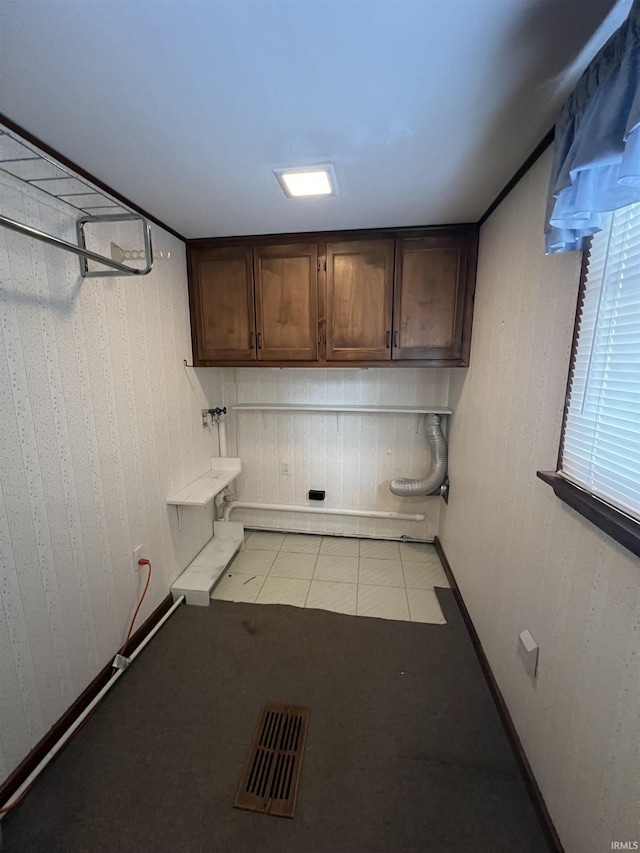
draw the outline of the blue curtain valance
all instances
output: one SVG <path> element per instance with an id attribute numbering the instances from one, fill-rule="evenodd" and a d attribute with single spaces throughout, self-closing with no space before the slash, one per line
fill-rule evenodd
<path id="1" fill-rule="evenodd" d="M 635 0 L 626 22 L 612 36 L 591 62 L 563 107 L 556 125 L 555 138 L 555 157 L 551 176 L 545 233 L 547 253 L 565 252 L 582 249 L 584 239 L 601 230 L 602 214 L 640 201 L 640 0 Z"/>

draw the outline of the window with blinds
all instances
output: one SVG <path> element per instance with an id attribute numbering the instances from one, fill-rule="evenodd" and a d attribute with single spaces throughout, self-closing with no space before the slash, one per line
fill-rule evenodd
<path id="1" fill-rule="evenodd" d="M 592 239 L 579 301 L 576 339 L 572 361 L 560 457 L 560 475 L 636 520 L 640 520 L 640 204 L 635 204 L 610 214 L 605 228 Z"/>

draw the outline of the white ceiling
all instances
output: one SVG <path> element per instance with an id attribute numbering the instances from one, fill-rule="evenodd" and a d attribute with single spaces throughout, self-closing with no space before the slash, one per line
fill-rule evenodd
<path id="1" fill-rule="evenodd" d="M 3 0 L 0 15 L 0 111 L 186 237 L 449 223 L 477 220 L 554 122 L 559 107 L 594 48 L 593 35 L 614 5 L 614 0 L 344 0 L 333 1 L 214 0 Z M 272 173 L 272 168 L 333 162 L 338 176 L 340 196 L 315 199 L 286 199 Z M 619 7 L 611 14 L 594 39 L 612 29 Z"/>

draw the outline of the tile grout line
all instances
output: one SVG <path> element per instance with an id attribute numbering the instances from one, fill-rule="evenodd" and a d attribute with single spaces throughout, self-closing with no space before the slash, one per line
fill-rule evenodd
<path id="1" fill-rule="evenodd" d="M 407 588 L 405 582 L 404 590 L 405 594 L 405 598 L 407 605 L 407 610 L 410 622 L 414 621 L 412 617 L 409 601 Z"/>
<path id="2" fill-rule="evenodd" d="M 304 603 L 303 607 L 306 608 L 310 592 L 311 585 L 313 581 L 313 576 L 314 576 L 317 564 L 318 555 L 316 555 L 316 557 L 312 574 L 309 580 L 309 585 L 305 599 L 305 603 Z"/>

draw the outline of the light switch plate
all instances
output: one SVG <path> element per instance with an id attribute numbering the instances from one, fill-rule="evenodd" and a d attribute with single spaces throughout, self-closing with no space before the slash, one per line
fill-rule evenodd
<path id="1" fill-rule="evenodd" d="M 526 672 L 534 679 L 536 678 L 538 661 L 539 648 L 532 635 L 527 629 L 519 634 L 518 647 L 518 652 L 522 659 Z"/>

